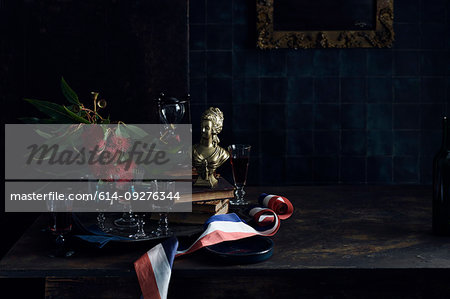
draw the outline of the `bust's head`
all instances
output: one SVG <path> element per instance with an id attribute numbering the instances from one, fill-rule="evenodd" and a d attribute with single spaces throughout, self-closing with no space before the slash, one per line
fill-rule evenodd
<path id="1" fill-rule="evenodd" d="M 203 114 L 201 118 L 201 123 L 202 137 L 207 138 L 211 136 L 213 139 L 213 143 L 217 144 L 219 141 L 217 135 L 222 131 L 223 125 L 223 121 L 224 119 L 223 114 L 219 108 L 209 107 Z"/>

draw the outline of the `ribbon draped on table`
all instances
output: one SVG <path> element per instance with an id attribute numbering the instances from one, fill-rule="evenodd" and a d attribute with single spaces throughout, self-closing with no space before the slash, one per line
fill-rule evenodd
<path id="1" fill-rule="evenodd" d="M 167 296 L 172 267 L 174 258 L 180 256 L 191 253 L 201 248 L 223 242 L 241 239 L 257 235 L 268 236 L 274 235 L 278 230 L 280 226 L 280 219 L 287 219 L 293 214 L 293 206 L 287 198 L 263 193 L 259 198 L 259 202 L 262 206 L 249 208 L 249 214 L 253 220 L 255 228 L 249 225 L 233 213 L 221 215 L 215 215 L 209 218 L 204 224 L 205 230 L 190 247 L 184 250 L 179 250 L 178 245 L 178 240 L 174 237 L 168 239 L 152 248 L 137 260 L 134 264 L 136 272 L 144 299 L 165 299 Z"/>

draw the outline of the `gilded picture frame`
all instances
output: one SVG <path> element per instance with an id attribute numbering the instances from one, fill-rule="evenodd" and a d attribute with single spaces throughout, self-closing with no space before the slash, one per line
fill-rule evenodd
<path id="1" fill-rule="evenodd" d="M 307 31 L 274 31 L 274 0 L 256 0 L 257 17 L 257 47 L 261 49 L 293 48 L 296 49 L 301 48 L 305 49 L 310 48 L 376 48 L 391 47 L 394 40 L 393 19 L 394 19 L 393 4 L 393 0 L 376 0 L 375 30 L 347 30 L 341 31 L 337 30 Z"/>

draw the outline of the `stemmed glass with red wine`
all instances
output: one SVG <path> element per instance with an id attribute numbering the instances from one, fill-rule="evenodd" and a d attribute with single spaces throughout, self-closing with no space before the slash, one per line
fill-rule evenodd
<path id="1" fill-rule="evenodd" d="M 52 257 L 69 257 L 73 255 L 74 251 L 66 249 L 67 245 L 65 238 L 67 234 L 71 232 L 72 228 L 72 208 L 73 202 L 70 200 L 48 200 L 47 203 L 47 208 L 49 212 L 49 229 L 54 237 L 55 246 L 50 255 Z"/>
<path id="2" fill-rule="evenodd" d="M 236 197 L 230 201 L 230 204 L 235 205 L 246 205 L 249 203 L 244 199 L 245 191 L 243 190 L 246 183 L 249 161 L 251 146 L 243 144 L 234 144 L 227 147 L 230 154 L 230 160 L 232 167 L 233 176 L 234 182 L 236 188 L 234 193 Z"/>

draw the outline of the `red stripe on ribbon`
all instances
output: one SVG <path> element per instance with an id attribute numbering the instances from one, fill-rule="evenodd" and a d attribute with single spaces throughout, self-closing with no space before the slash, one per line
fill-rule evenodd
<path id="1" fill-rule="evenodd" d="M 177 254 L 176 257 L 194 252 L 195 251 L 204 247 L 209 246 L 220 243 L 224 241 L 229 241 L 241 239 L 255 235 L 255 233 L 241 232 L 225 232 L 218 230 L 206 235 L 195 243 L 195 245 L 190 248 L 187 252 Z"/>
<path id="2" fill-rule="evenodd" d="M 153 270 L 152 263 L 151 265 L 150 259 L 147 253 L 143 254 L 138 260 L 134 262 L 134 265 L 142 293 L 144 299 L 161 299 L 155 276 Z"/>
<path id="3" fill-rule="evenodd" d="M 281 196 L 273 196 L 269 201 L 267 205 L 269 209 L 273 210 L 278 216 L 281 220 L 284 220 L 290 217 L 293 213 L 294 208 L 293 207 L 292 203 L 286 198 Z"/>
<path id="4" fill-rule="evenodd" d="M 266 226 L 274 222 L 275 222 L 275 217 L 277 217 L 277 216 L 272 210 L 268 209 L 264 209 L 257 212 L 253 217 L 253 218 L 255 222 L 258 226 Z M 262 221 L 260 217 L 264 215 L 265 216 L 270 216 L 268 217 L 264 217 L 264 219 Z"/>

